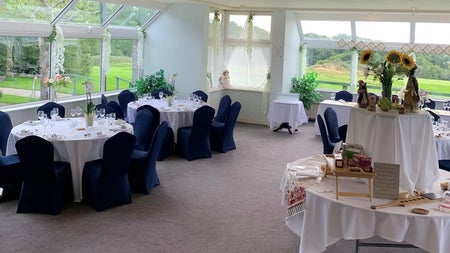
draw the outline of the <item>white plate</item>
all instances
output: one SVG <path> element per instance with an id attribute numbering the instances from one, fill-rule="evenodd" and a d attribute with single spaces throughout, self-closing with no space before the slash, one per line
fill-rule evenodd
<path id="1" fill-rule="evenodd" d="M 29 121 L 25 121 L 23 124 L 25 125 L 32 126 L 40 124 L 42 122 L 39 120 L 27 120 Z"/>

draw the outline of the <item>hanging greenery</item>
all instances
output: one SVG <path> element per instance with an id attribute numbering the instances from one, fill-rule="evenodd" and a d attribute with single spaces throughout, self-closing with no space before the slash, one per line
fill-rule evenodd
<path id="1" fill-rule="evenodd" d="M 104 52 L 102 65 L 103 65 L 104 72 L 105 74 L 109 72 L 110 66 L 111 45 L 111 34 L 108 29 L 104 29 L 103 32 L 103 48 Z"/>
<path id="2" fill-rule="evenodd" d="M 266 82 L 264 86 L 263 95 L 263 101 L 262 108 L 265 115 L 268 111 L 270 94 L 271 78 L 271 73 L 269 68 L 267 75 L 266 76 Z"/>
<path id="3" fill-rule="evenodd" d="M 215 10 L 214 13 L 214 18 L 212 24 L 212 28 L 213 44 L 214 52 L 216 56 L 218 56 L 219 48 L 220 30 L 220 14 L 219 10 Z"/>
<path id="4" fill-rule="evenodd" d="M 250 57 L 251 57 L 252 52 L 252 48 L 253 32 L 253 18 L 254 14 L 250 13 L 249 13 L 247 21 L 247 52 Z"/>
<path id="5" fill-rule="evenodd" d="M 145 35 L 145 31 L 141 30 L 138 33 L 137 52 L 137 65 L 139 76 L 140 78 L 142 73 L 143 67 L 144 43 Z"/>
<path id="6" fill-rule="evenodd" d="M 62 30 L 57 24 L 54 28 L 56 32 L 56 35 L 53 43 L 54 43 L 56 51 L 55 58 L 55 67 L 53 75 L 54 74 L 59 74 L 64 73 L 64 63 L 65 59 L 64 52 L 65 54 L 64 42 L 64 38 Z"/>

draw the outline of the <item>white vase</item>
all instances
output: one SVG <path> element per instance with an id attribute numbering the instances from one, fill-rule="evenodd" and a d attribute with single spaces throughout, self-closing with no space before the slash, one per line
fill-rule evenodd
<path id="1" fill-rule="evenodd" d="M 86 128 L 90 128 L 93 127 L 94 123 L 94 114 L 92 113 L 86 113 L 85 116 L 86 124 Z"/>

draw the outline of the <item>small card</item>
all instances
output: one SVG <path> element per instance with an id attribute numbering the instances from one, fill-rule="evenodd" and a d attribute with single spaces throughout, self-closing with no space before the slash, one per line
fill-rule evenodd
<path id="1" fill-rule="evenodd" d="M 395 200 L 393 199 L 398 199 L 399 193 L 400 165 L 396 164 L 379 163 L 375 162 L 374 165 L 374 171 L 375 173 L 373 194 L 375 198 L 390 199 Z"/>

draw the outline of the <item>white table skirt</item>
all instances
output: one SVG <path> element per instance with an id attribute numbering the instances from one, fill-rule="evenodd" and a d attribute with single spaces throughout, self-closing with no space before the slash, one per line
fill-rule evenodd
<path id="1" fill-rule="evenodd" d="M 32 125 L 28 124 L 21 124 L 14 127 L 9 136 L 7 146 L 7 155 L 16 154 L 15 143 L 20 139 L 28 135 L 21 131 L 31 131 L 35 135 L 46 138 L 54 145 L 54 157 L 55 161 L 62 161 L 69 162 L 71 166 L 72 177 L 74 196 L 74 201 L 78 202 L 82 200 L 82 174 L 85 162 L 103 158 L 103 145 L 108 138 L 120 131 L 125 131 L 133 133 L 133 129 L 131 125 L 124 122 L 117 121 L 111 126 L 105 124 L 103 127 L 99 127 L 96 122 L 93 128 L 85 128 L 85 119 L 81 118 L 77 119 L 77 124 L 76 128 L 80 129 L 73 132 L 70 128 L 68 122 L 69 118 L 57 120 L 52 132 L 58 135 L 58 139 L 49 139 L 45 137 L 51 133 L 49 128 L 45 133 L 41 124 Z"/>
<path id="2" fill-rule="evenodd" d="M 432 125 L 429 114 L 424 111 L 399 115 L 397 110 L 392 110 L 388 112 L 376 111 L 378 112 L 370 112 L 366 109 L 356 108 L 352 108 L 351 110 L 347 134 L 347 143 L 362 145 L 366 154 L 372 158 L 372 162 L 377 162 L 395 164 L 400 164 L 400 190 L 412 193 L 415 190 L 427 192 L 433 184 L 438 179 L 438 160 L 435 139 L 433 133 Z"/>
<path id="3" fill-rule="evenodd" d="M 329 107 L 330 107 L 334 109 L 337 115 L 338 121 L 338 125 L 341 126 L 347 124 L 348 124 L 349 120 L 350 112 L 351 108 L 357 106 L 357 103 L 353 102 L 338 101 L 332 100 L 323 100 L 319 105 L 316 117 L 317 119 L 317 115 L 321 115 L 321 116 L 324 120 L 324 111 Z M 315 126 L 316 135 L 320 135 L 320 132 L 317 121 L 316 119 L 314 126 Z"/>
<path id="4" fill-rule="evenodd" d="M 301 125 L 308 122 L 308 118 L 307 116 L 302 102 L 297 100 L 281 99 L 276 99 L 271 102 L 267 118 L 269 122 L 269 125 L 271 129 L 275 127 L 275 124 L 280 124 L 284 122 L 288 122 L 293 129 L 297 129 Z"/>
<path id="5" fill-rule="evenodd" d="M 392 200 L 375 199 L 371 201 L 367 198 L 353 197 L 340 197 L 336 201 L 335 188 L 335 179 L 332 175 L 322 179 L 320 184 L 312 185 L 306 189 L 306 207 L 305 211 L 286 219 L 287 226 L 294 232 L 301 237 L 299 252 L 306 253 L 323 252 L 329 246 L 342 239 L 350 240 L 370 238 L 376 236 L 395 242 L 405 242 L 409 243 L 433 253 L 441 253 L 448 252 L 450 245 L 448 238 L 450 231 L 450 214 L 441 212 L 438 210 L 439 201 L 407 207 L 392 207 L 373 210 L 370 206 L 388 203 Z M 340 179 L 340 189 L 347 191 L 367 191 L 367 185 L 358 180 L 350 178 Z M 442 194 L 438 183 L 447 181 L 450 176 L 449 172 L 439 170 L 439 179 L 434 182 L 431 191 Z M 409 212 L 415 207 L 428 209 L 430 213 L 424 216 Z M 280 188 L 283 192 L 289 180 L 286 170 L 281 181 Z M 307 158 L 294 161 L 301 165 Z"/>
<path id="6" fill-rule="evenodd" d="M 441 137 L 435 137 L 436 146 L 437 154 L 439 160 L 450 160 L 450 136 L 443 136 Z"/>

